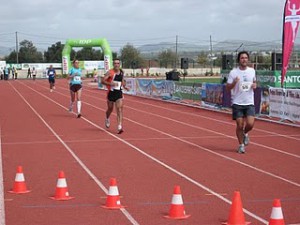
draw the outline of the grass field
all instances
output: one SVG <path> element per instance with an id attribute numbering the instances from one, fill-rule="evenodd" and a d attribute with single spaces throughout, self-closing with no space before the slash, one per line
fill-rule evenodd
<path id="1" fill-rule="evenodd" d="M 186 77 L 185 79 L 183 78 L 180 79 L 180 83 L 205 83 L 203 82 L 208 83 L 221 83 L 221 79 L 218 75 L 218 77 L 195 77 L 197 78 L 191 77 Z"/>

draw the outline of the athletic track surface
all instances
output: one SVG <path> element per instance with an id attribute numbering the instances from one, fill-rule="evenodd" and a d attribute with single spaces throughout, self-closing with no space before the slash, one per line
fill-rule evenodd
<path id="1" fill-rule="evenodd" d="M 50 94 L 47 80 L 16 80 L 0 82 L 0 156 L 1 164 L 0 220 L 0 225 L 125 225 L 129 224 L 158 225 L 182 224 L 189 225 L 217 225 L 227 220 L 234 191 L 240 191 L 246 220 L 254 224 L 267 224 L 271 213 L 273 200 L 278 197 L 281 201 L 285 224 L 300 224 L 300 128 L 256 120 L 255 128 L 250 135 L 250 144 L 245 155 L 236 153 L 237 143 L 235 135 L 235 124 L 230 115 L 154 100 L 130 96 L 124 96 L 124 133 L 117 135 L 116 113 L 112 113 L 110 129 L 105 129 L 104 124 L 106 105 L 106 92 L 85 84 L 82 99 L 82 116 L 79 120 L 75 114 L 67 111 L 70 99 L 67 80 L 57 80 L 56 90 Z M 175 184 L 180 186 L 186 213 L 192 216 L 185 220 L 171 220 L 163 217 L 168 213 Z M 100 207 L 105 203 L 109 182 L 112 177 L 116 178 L 121 198 L 121 203 L 127 207 L 120 210 L 110 210 Z M 58 174 L 62 169 L 65 173 L 69 191 L 74 199 L 67 201 L 55 201 L 48 197 L 54 195 Z M 26 194 L 12 194 L 7 192 L 13 187 L 16 170 L 18 165 L 23 166 L 26 183 L 31 192 Z"/>

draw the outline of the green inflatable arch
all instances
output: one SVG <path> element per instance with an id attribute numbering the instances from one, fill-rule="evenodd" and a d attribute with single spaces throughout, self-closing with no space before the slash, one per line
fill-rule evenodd
<path id="1" fill-rule="evenodd" d="M 71 64 L 70 54 L 73 47 L 99 47 L 103 50 L 104 56 L 104 66 L 105 72 L 112 68 L 112 52 L 108 43 L 106 39 L 102 38 L 103 39 L 67 39 L 66 43 L 62 52 L 62 64 L 63 74 L 68 74 L 69 71 L 72 65 Z"/>

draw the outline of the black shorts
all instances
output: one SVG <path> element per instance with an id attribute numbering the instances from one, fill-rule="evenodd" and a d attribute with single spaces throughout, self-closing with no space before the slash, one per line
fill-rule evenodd
<path id="1" fill-rule="evenodd" d="M 80 84 L 72 84 L 74 85 L 70 85 L 70 89 L 72 92 L 76 92 L 80 90 L 82 87 L 82 85 Z"/>
<path id="2" fill-rule="evenodd" d="M 255 106 L 253 105 L 239 105 L 233 104 L 232 107 L 232 119 L 235 120 L 238 118 L 242 118 L 250 116 L 255 116 Z"/>
<path id="3" fill-rule="evenodd" d="M 54 84 L 55 82 L 55 78 L 48 78 L 49 82 L 50 83 Z"/>
<path id="4" fill-rule="evenodd" d="M 114 91 L 109 91 L 107 95 L 108 102 L 109 101 L 115 102 L 119 99 L 122 99 L 123 98 L 123 94 L 121 90 L 112 90 Z"/>

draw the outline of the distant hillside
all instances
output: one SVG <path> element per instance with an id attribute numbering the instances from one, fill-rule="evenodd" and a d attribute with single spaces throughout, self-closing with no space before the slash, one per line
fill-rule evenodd
<path id="1" fill-rule="evenodd" d="M 239 50 L 256 51 L 281 51 L 281 42 L 279 41 L 262 42 L 258 42 L 242 40 L 226 40 L 221 42 L 214 42 L 212 47 L 214 52 L 234 52 Z M 149 44 L 143 45 L 138 48 L 142 54 L 153 53 L 157 53 L 169 49 L 175 52 L 175 43 L 167 42 L 163 42 L 161 43 Z M 194 52 L 209 51 L 210 49 L 209 43 L 206 45 L 201 45 L 185 43 L 178 42 L 177 49 L 178 53 L 183 52 Z M 295 44 L 294 50 L 300 51 L 300 44 Z"/>

